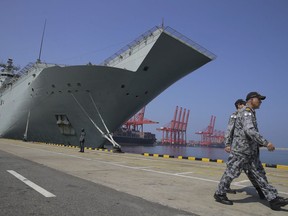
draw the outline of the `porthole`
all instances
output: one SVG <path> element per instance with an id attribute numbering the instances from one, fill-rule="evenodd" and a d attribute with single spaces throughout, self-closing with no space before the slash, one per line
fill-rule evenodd
<path id="1" fill-rule="evenodd" d="M 144 71 L 148 71 L 149 67 L 147 66 L 146 65 L 143 69 Z"/>

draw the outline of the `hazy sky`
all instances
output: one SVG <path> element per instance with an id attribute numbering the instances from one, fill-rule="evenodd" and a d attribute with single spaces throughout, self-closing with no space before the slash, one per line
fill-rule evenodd
<path id="1" fill-rule="evenodd" d="M 154 0 L 102 0 L 0 0 L 0 62 L 6 62 L 8 58 L 13 58 L 16 65 L 23 67 L 30 62 L 34 62 L 38 57 L 42 32 L 45 19 L 47 19 L 46 31 L 42 53 L 42 60 L 49 63 L 74 64 L 99 63 L 142 34 L 156 25 L 160 25 L 163 18 L 165 24 L 173 28 L 217 55 L 216 59 L 176 83 L 147 105 L 145 117 L 161 123 L 159 125 L 145 126 L 145 130 L 155 133 L 159 139 L 162 135 L 155 129 L 166 124 L 172 119 L 177 105 L 191 110 L 187 134 L 189 140 L 197 140 L 201 138 L 195 132 L 206 128 L 212 115 L 216 115 L 216 129 L 225 131 L 230 114 L 234 111 L 234 103 L 237 98 L 245 98 L 248 92 L 256 91 L 268 97 L 257 112 L 258 125 L 262 135 L 279 147 L 288 147 L 288 95 L 288 0 Z"/>

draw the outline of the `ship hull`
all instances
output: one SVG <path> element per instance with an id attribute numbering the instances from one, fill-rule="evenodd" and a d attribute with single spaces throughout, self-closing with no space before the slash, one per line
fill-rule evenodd
<path id="1" fill-rule="evenodd" d="M 163 32 L 148 51 L 142 51 L 145 56 L 134 71 L 118 67 L 89 65 L 71 66 L 52 66 L 36 69 L 9 89 L 2 93 L 1 100 L 5 101 L 0 107 L 0 136 L 8 138 L 20 139 L 24 137 L 31 141 L 77 145 L 81 129 L 85 129 L 86 133 L 85 146 L 100 147 L 104 145 L 106 141 L 102 134 L 107 132 L 102 120 L 110 132 L 114 131 L 139 110 L 167 88 L 178 80 L 212 60 L 212 59 L 167 33 Z M 62 124 L 59 120 L 60 116 L 65 118 Z"/>

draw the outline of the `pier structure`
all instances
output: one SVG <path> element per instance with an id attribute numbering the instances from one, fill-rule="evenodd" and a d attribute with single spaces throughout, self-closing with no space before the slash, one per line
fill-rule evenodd
<path id="1" fill-rule="evenodd" d="M 56 170 L 58 174 L 65 175 L 82 180 L 80 189 L 84 190 L 88 185 L 95 184 L 98 188 L 88 192 L 97 199 L 94 204 L 89 198 L 83 200 L 83 204 L 74 208 L 76 210 L 87 202 L 89 209 L 83 209 L 82 215 L 91 215 L 91 212 L 99 210 L 103 213 L 107 208 L 117 210 L 118 214 L 124 216 L 129 209 L 135 208 L 134 215 L 147 215 L 147 209 L 142 200 L 157 204 L 154 214 L 150 210 L 150 215 L 185 215 L 244 216 L 248 215 L 259 216 L 268 215 L 287 216 L 288 206 L 282 207 L 282 211 L 274 211 L 270 209 L 269 204 L 266 200 L 261 200 L 246 175 L 241 175 L 231 184 L 231 188 L 236 190 L 237 194 L 227 194 L 235 205 L 228 206 L 214 201 L 213 194 L 226 167 L 225 163 L 203 160 L 199 161 L 189 157 L 185 160 L 178 158 L 173 158 L 157 155 L 145 155 L 125 153 L 119 154 L 106 151 L 86 149 L 84 154 L 72 147 L 51 144 L 26 142 L 14 140 L 0 139 L 1 168 L 6 167 L 9 171 L 13 167 L 14 171 L 34 181 L 52 192 L 54 196 L 46 198 L 36 194 L 23 183 L 21 183 L 5 170 L 1 169 L 1 192 L 4 187 L 5 191 L 12 190 L 17 186 L 19 192 L 8 196 L 13 196 L 25 204 L 28 196 L 35 194 L 37 198 L 31 208 L 35 208 L 42 202 L 45 207 L 41 211 L 47 210 L 46 215 L 55 215 L 55 208 L 64 202 L 73 202 L 72 197 L 64 194 L 78 189 L 78 185 L 72 185 L 61 178 L 56 178 L 51 181 L 52 176 L 43 179 L 39 174 L 42 169 Z M 277 189 L 280 196 L 288 198 L 288 166 L 280 166 L 276 168 L 265 168 L 269 180 Z M 9 209 L 5 208 L 0 211 L 9 211 L 11 216 L 19 207 L 19 202 L 5 203 L 7 197 L 3 197 L 0 205 L 9 205 Z M 101 200 L 105 203 L 120 192 L 121 199 L 116 200 L 107 207 L 96 206 Z M 36 171 L 16 162 L 20 160 L 29 161 L 29 166 L 37 166 Z M 124 203 L 123 202 L 126 193 L 135 197 Z M 101 195 L 101 191 L 105 188 L 110 188 L 108 196 Z M 65 212 L 65 208 L 73 208 L 69 205 L 60 205 L 60 210 Z M 166 206 L 170 212 L 160 213 Z M 182 210 L 175 214 L 175 209 Z M 62 188 L 56 187 L 61 184 Z M 33 180 L 29 176 L 34 176 Z"/>

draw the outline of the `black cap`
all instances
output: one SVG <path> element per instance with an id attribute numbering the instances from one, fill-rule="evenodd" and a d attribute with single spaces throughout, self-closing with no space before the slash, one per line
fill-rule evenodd
<path id="1" fill-rule="evenodd" d="M 238 105 L 246 105 L 246 101 L 245 101 L 242 99 L 238 99 L 234 104 L 236 108 L 237 109 L 238 109 Z"/>
<path id="2" fill-rule="evenodd" d="M 255 92 L 251 92 L 249 93 L 248 93 L 246 97 L 246 101 L 247 101 L 252 98 L 257 98 L 261 100 L 265 100 L 266 96 L 260 95 L 259 93 Z"/>

